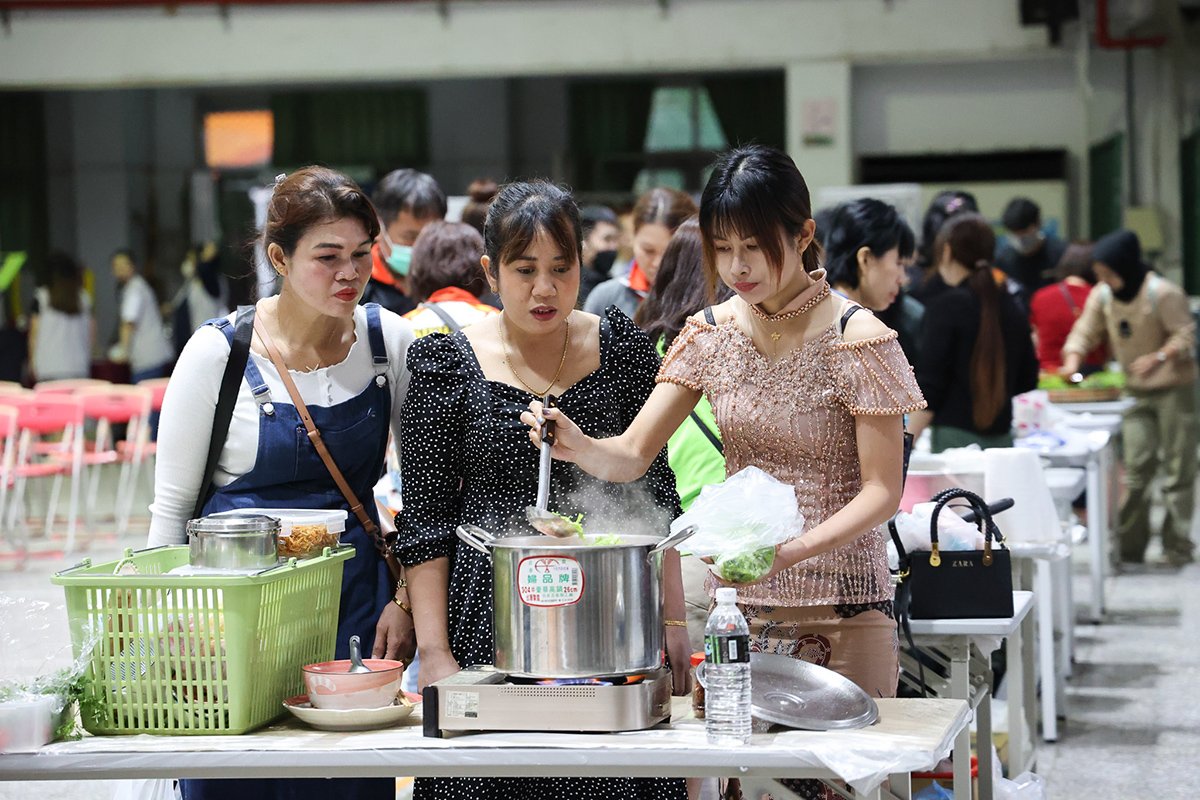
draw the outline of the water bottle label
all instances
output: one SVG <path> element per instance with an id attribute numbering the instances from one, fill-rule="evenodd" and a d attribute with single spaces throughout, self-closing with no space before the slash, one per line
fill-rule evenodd
<path id="1" fill-rule="evenodd" d="M 707 663 L 716 664 L 749 663 L 750 659 L 749 637 L 745 635 L 738 636 L 705 636 L 705 655 Z"/>

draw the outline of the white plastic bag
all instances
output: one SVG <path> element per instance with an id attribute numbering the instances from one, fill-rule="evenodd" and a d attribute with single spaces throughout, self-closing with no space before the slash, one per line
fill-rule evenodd
<path id="1" fill-rule="evenodd" d="M 950 508 L 946 506 L 938 516 L 938 527 L 939 549 L 945 551 L 979 550 L 984 548 L 984 537 L 975 524 L 966 522 Z M 906 551 L 929 551 L 931 547 L 932 514 L 935 507 L 935 503 L 922 503 L 914 506 L 911 513 L 899 512 L 895 518 L 897 532 Z"/>
<path id="2" fill-rule="evenodd" d="M 112 800 L 180 800 L 181 796 L 179 791 L 172 779 L 153 779 L 149 780 L 138 779 L 132 780 L 117 781 Z"/>
<path id="3" fill-rule="evenodd" d="M 1025 772 L 1010 780 L 1002 778 L 995 782 L 994 787 L 995 800 L 1046 800 L 1045 779 L 1031 772 Z"/>
<path id="4" fill-rule="evenodd" d="M 688 511 L 673 522 L 670 529 L 674 533 L 690 525 L 697 526 L 697 532 L 678 547 L 682 554 L 713 558 L 720 569 L 727 561 L 743 558 L 775 546 L 801 534 L 805 520 L 799 510 L 793 486 L 781 482 L 756 467 L 750 466 L 743 469 L 721 484 L 705 486 Z M 764 555 L 762 563 L 769 569 L 771 560 Z"/>

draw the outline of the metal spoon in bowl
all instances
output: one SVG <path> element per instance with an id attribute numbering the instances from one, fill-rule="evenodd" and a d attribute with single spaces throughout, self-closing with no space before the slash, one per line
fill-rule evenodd
<path id="1" fill-rule="evenodd" d="M 349 642 L 351 668 L 347 671 L 351 674 L 366 673 L 373 671 L 363 663 L 361 656 L 361 650 L 360 637 L 357 635 L 351 635 Z"/>
<path id="2" fill-rule="evenodd" d="M 542 438 L 539 457 L 539 478 L 536 505 L 526 508 L 526 517 L 531 526 L 543 534 L 563 538 L 577 536 L 581 533 L 579 525 L 554 513 L 548 511 L 548 497 L 550 485 L 551 451 L 555 436 L 555 423 L 551 420 L 541 418 Z M 554 395 L 546 395 L 542 400 L 543 408 L 555 408 L 558 400 Z"/>

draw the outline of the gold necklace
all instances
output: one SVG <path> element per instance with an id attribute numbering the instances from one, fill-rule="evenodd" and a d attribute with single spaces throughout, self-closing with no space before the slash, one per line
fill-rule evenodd
<path id="1" fill-rule="evenodd" d="M 569 316 L 565 321 L 565 338 L 563 352 L 556 372 L 552 380 L 545 390 L 540 392 L 529 385 L 516 370 L 510 362 L 507 338 L 501 313 L 497 318 L 497 323 L 500 329 L 502 348 L 505 366 L 527 391 L 539 398 L 546 396 L 558 381 L 564 367 L 569 347 L 570 338 L 569 325 Z"/>
<path id="2" fill-rule="evenodd" d="M 830 287 L 826 284 L 810 299 L 797 309 L 775 315 L 766 314 L 757 304 L 749 304 L 752 314 L 759 319 L 769 323 L 775 323 L 798 318 L 808 313 L 830 295 Z M 775 347 L 782 336 L 782 331 L 768 331 L 768 335 Z"/>

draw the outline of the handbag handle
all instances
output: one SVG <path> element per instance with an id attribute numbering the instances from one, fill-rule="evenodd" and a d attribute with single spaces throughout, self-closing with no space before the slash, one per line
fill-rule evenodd
<path id="1" fill-rule="evenodd" d="M 973 510 L 978 528 L 984 537 L 983 565 L 990 566 L 992 562 L 992 548 L 993 538 L 1003 549 L 1004 545 L 1003 537 L 993 520 L 991 513 L 985 501 L 974 493 L 962 488 L 950 488 L 938 493 L 931 501 L 936 504 L 932 514 L 930 537 L 931 541 L 930 566 L 937 567 L 941 564 L 938 536 L 938 521 L 941 511 L 954 499 L 964 499 Z"/>
<path id="2" fill-rule="evenodd" d="M 350 508 L 372 540 L 395 580 L 400 581 L 403 575 L 402 568 L 392 553 L 377 524 L 372 520 L 354 491 L 348 484 L 324 442 L 275 344 L 263 325 L 259 316 L 254 319 L 254 328 L 281 378 L 295 407 L 305 426 L 309 439 Z"/>

